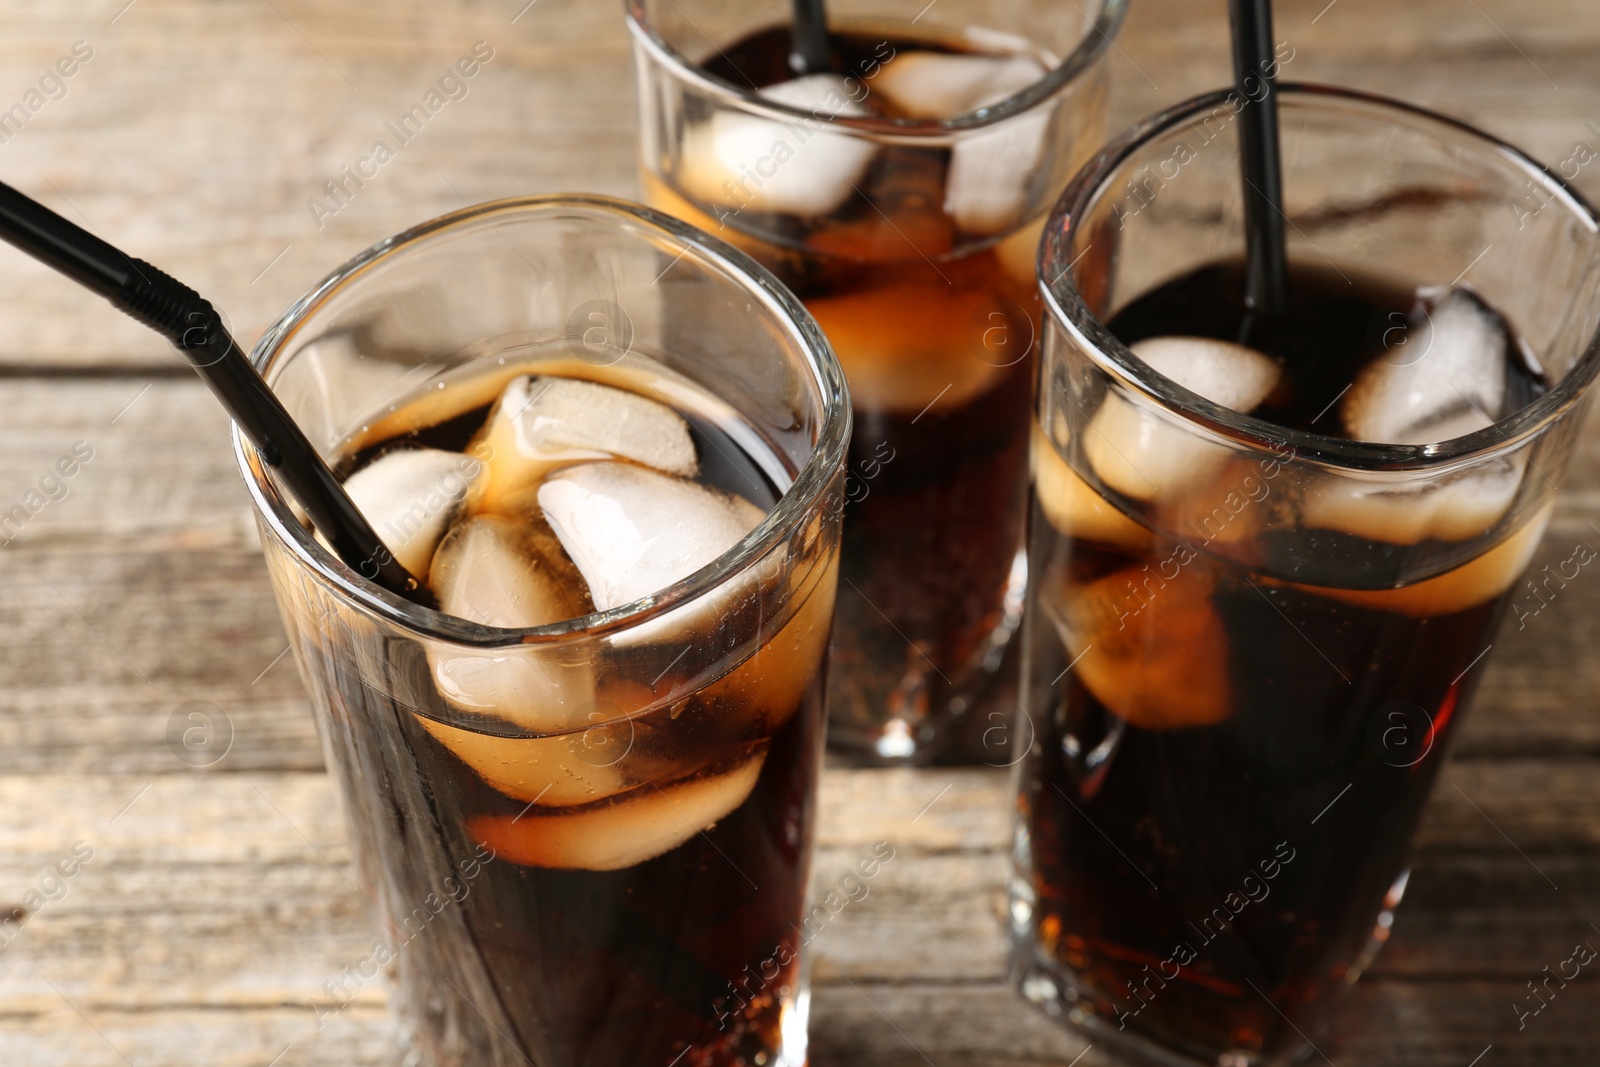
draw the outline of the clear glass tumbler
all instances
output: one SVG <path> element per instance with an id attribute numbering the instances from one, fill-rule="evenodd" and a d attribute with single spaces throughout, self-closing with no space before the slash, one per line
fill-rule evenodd
<path id="1" fill-rule="evenodd" d="M 1105 139 L 1106 75 L 1103 58 L 1123 18 L 1124 0 L 992 4 L 982 0 L 829 0 L 832 71 L 793 78 L 786 0 L 629 0 L 626 9 L 635 47 L 643 180 L 648 203 L 727 238 L 775 272 L 818 319 L 846 370 L 855 410 L 855 435 L 850 449 L 841 587 L 830 681 L 830 739 L 870 760 L 923 762 L 937 754 L 1000 661 L 1021 616 L 1028 416 L 1037 364 L 1035 252 L 1046 211 L 1069 177 Z"/>
<path id="2" fill-rule="evenodd" d="M 1464 124 L 1389 100 L 1315 86 L 1279 86 L 1290 263 L 1353 295 L 1372 277 L 1488 303 L 1509 322 L 1543 370 L 1543 395 L 1437 444 L 1375 444 L 1276 425 L 1203 399 L 1140 359 L 1104 325 L 1145 294 L 1222 257 L 1244 257 L 1235 100 L 1225 93 L 1198 98 L 1149 119 L 1105 149 L 1068 187 L 1048 224 L 1040 268 L 1048 309 L 1036 421 L 1021 730 L 1032 742 L 1020 772 L 1012 893 L 1015 978 L 1024 997 L 1149 1063 L 1236 1066 L 1288 1063 L 1308 1051 L 1336 994 L 1355 980 L 1386 936 L 1405 884 L 1408 843 L 1503 617 L 1533 595 L 1521 579 L 1547 527 L 1600 361 L 1600 241 L 1592 208 L 1526 155 Z M 1385 314 L 1357 327 L 1376 332 L 1386 368 L 1421 367 L 1404 380 L 1451 403 L 1479 386 L 1455 374 L 1438 304 L 1427 331 Z M 1365 419 L 1368 408 L 1335 407 L 1350 379 L 1321 382 L 1325 422 Z"/>
<path id="3" fill-rule="evenodd" d="M 763 522 L 716 561 L 661 592 L 612 610 L 537 629 L 500 629 L 425 609 L 375 586 L 321 547 L 249 445 L 236 437 L 238 458 L 256 508 L 270 576 L 343 801 L 356 865 L 380 923 L 375 951 L 330 979 L 330 1012 L 382 970 L 409 1041 L 430 1067 L 600 1067 L 629 1064 L 804 1063 L 807 996 L 800 940 L 824 727 L 825 656 L 834 604 L 845 451 L 851 421 L 842 374 L 810 316 L 766 271 L 724 243 L 647 209 L 602 197 L 552 196 L 487 203 L 419 226 L 363 252 L 298 302 L 262 337 L 253 359 L 313 441 L 334 458 L 397 418 L 432 423 L 483 406 L 516 373 L 617 375 L 665 400 L 691 398 L 784 494 Z M 501 680 L 500 703 L 468 711 L 444 681 Z"/>

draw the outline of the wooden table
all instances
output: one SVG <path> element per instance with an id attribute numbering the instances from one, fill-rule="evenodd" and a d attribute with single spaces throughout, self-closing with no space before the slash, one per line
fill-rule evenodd
<path id="1" fill-rule="evenodd" d="M 7 248 L 0 250 L 0 508 L 9 511 L 75 445 L 94 454 L 0 553 L 0 909 L 33 901 L 32 913 L 0 934 L 0 1064 L 285 1067 L 401 1063 L 381 993 L 370 988 L 320 1031 L 313 1021 L 324 983 L 371 950 L 360 895 L 350 881 L 340 816 L 270 595 L 218 409 L 152 336 Z M 93 55 L 0 146 L 0 176 L 207 291 L 248 339 L 321 275 L 368 243 L 421 219 L 496 196 L 571 188 L 634 195 L 633 108 L 626 39 L 615 0 L 96 0 L 81 4 L 0 2 L 0 110 L 25 95 L 76 41 Z M 1479 702 L 1424 821 L 1409 898 L 1388 947 L 1321 1046 L 1331 1064 L 1353 1065 L 1590 1065 L 1600 1053 L 1597 983 L 1587 972 L 1519 1033 L 1511 1004 L 1579 941 L 1600 941 L 1600 721 L 1593 713 L 1600 579 L 1584 577 L 1498 645 Z M 1006 775 L 982 768 L 915 772 L 830 771 L 816 876 L 828 885 L 875 839 L 892 841 L 898 857 L 817 939 L 815 1062 L 948 1067 L 1074 1062 L 1086 1045 L 1022 1004 L 1003 983 L 1002 880 L 1007 824 Z M 1591 0 L 1279 0 L 1279 35 L 1297 50 L 1288 77 L 1351 83 L 1455 112 L 1558 162 L 1580 141 L 1600 148 L 1600 13 Z M 1115 124 L 1225 80 L 1225 15 L 1221 0 L 1137 0 L 1112 63 Z M 495 54 L 471 86 L 335 215 L 315 219 L 307 203 L 479 39 Z M 1600 538 L 1600 433 L 1589 433 L 1537 567 Z M 218 762 L 196 769 L 175 757 L 168 728 L 198 709 L 213 716 Z M 66 879 L 44 873 L 76 849 L 93 856 Z M 1600 162 L 1576 181 L 1600 195 Z M 1077 1063 L 1111 1063 L 1096 1047 Z"/>

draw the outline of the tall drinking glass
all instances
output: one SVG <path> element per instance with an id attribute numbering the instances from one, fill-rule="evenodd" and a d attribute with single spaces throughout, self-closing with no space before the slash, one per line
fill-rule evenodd
<path id="1" fill-rule="evenodd" d="M 850 449 L 841 587 L 830 680 L 830 739 L 870 760 L 920 761 L 934 757 L 999 662 L 1021 616 L 1028 415 L 1037 363 L 1035 333 L 1040 311 L 1034 256 L 1046 210 L 1069 176 L 1104 140 L 1106 74 L 1102 60 L 1123 18 L 1124 0 L 992 4 L 979 0 L 829 0 L 831 69 L 796 78 L 790 61 L 789 0 L 629 0 L 626 8 L 635 48 L 643 180 L 650 204 L 716 233 L 755 256 L 795 292 L 821 324 L 846 371 L 855 410 L 855 435 Z"/>
<path id="2" fill-rule="evenodd" d="M 1243 245 L 1235 98 L 1217 93 L 1150 118 L 1099 154 L 1062 195 L 1040 254 L 1048 312 L 1037 409 L 1021 724 L 1033 741 L 1021 770 L 1012 900 L 1015 976 L 1023 995 L 1103 1040 L 1158 1064 L 1280 1065 L 1305 1052 L 1336 993 L 1353 982 L 1386 936 L 1405 885 L 1408 842 L 1505 614 L 1533 595 L 1521 579 L 1548 526 L 1600 359 L 1600 243 L 1594 210 L 1526 155 L 1464 124 L 1395 102 L 1336 89 L 1279 86 L 1292 306 L 1277 347 L 1308 358 L 1275 363 L 1214 339 L 1214 366 L 1135 336 L 1200 332 L 1197 322 L 1239 322 Z"/>
<path id="3" fill-rule="evenodd" d="M 236 436 L 238 458 L 255 505 L 272 582 L 344 805 L 356 865 L 379 922 L 374 952 L 330 978 L 330 1014 L 381 970 L 407 1035 L 426 1065 L 803 1064 L 808 996 L 800 941 L 824 723 L 824 662 L 833 608 L 849 410 L 841 373 L 811 318 L 765 271 L 728 245 L 650 210 L 599 197 L 554 196 L 490 203 L 427 223 L 371 248 L 324 281 L 265 334 L 253 358 L 312 440 L 336 461 L 403 426 L 448 428 L 486 405 L 519 373 L 613 383 L 671 405 L 718 434 L 702 465 L 742 460 L 783 495 L 753 530 L 710 564 L 645 599 L 554 625 L 519 630 L 476 624 L 393 596 L 323 549 L 249 444 Z M 428 521 L 426 498 L 410 519 Z"/>

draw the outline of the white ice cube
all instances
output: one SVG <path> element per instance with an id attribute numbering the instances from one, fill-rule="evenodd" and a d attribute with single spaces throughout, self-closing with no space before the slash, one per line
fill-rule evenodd
<path id="1" fill-rule="evenodd" d="M 537 498 L 543 514 L 585 580 L 597 610 L 605 611 L 657 593 L 709 564 L 731 548 L 763 519 L 763 510 L 740 497 L 719 493 L 692 482 L 622 463 L 600 462 L 570 468 L 551 476 L 539 487 Z"/>
<path id="2" fill-rule="evenodd" d="M 1112 489 L 1133 499 L 1177 498 L 1205 482 L 1226 464 L 1230 454 L 1224 446 L 1207 440 L 1179 419 L 1148 404 L 1137 405 L 1113 391 L 1106 396 L 1084 435 L 1084 450 L 1100 481 Z M 1270 395 L 1281 377 L 1281 369 L 1271 358 L 1256 350 L 1228 342 L 1206 338 L 1173 336 L 1146 339 L 1130 346 L 1130 350 L 1153 369 L 1182 386 L 1222 406 L 1247 414 Z"/>
<path id="3" fill-rule="evenodd" d="M 391 451 L 348 477 L 343 487 L 397 561 L 419 579 L 426 577 L 433 553 L 450 519 L 479 472 L 482 464 L 468 455 L 432 449 L 412 449 Z"/>
<path id="4" fill-rule="evenodd" d="M 1004 119 L 991 129 L 956 135 L 946 182 L 945 210 L 962 230 L 977 233 L 996 233 L 1022 221 L 1028 181 L 1041 158 L 1050 118 L 1049 104 L 1043 104 L 1025 114 Z M 1031 56 L 956 55 L 927 52 L 907 52 L 890 61 L 874 80 L 874 88 L 885 95 L 897 108 L 916 118 L 946 118 L 964 114 L 1001 102 L 1044 77 L 1047 72 L 1043 64 Z"/>
<path id="5" fill-rule="evenodd" d="M 478 516 L 455 524 L 436 551 L 428 579 L 443 612 L 484 625 L 506 628 L 537 627 L 588 614 L 581 581 L 560 552 L 543 549 L 524 524 L 497 516 Z M 566 660 L 535 645 L 479 650 L 432 641 L 427 649 L 440 693 L 453 705 L 468 712 L 494 716 L 530 730 L 549 732 L 587 727 L 594 704 L 594 678 L 582 658 Z"/>
<path id="6" fill-rule="evenodd" d="M 709 122 L 691 126 L 684 134 L 679 184 L 695 199 L 729 208 L 812 217 L 832 213 L 850 197 L 876 151 L 871 141 L 826 129 L 833 116 L 863 117 L 867 111 L 852 94 L 859 96 L 861 84 L 834 74 L 814 74 L 760 89 L 760 95 L 813 115 L 781 122 L 725 110 L 718 111 Z"/>
<path id="7" fill-rule="evenodd" d="M 417 714 L 416 722 L 472 769 L 490 786 L 514 800 L 549 807 L 566 807 L 596 802 L 640 783 L 629 757 L 636 741 L 637 725 L 628 720 L 605 721 L 601 711 L 595 711 L 596 724 L 587 729 L 549 737 L 504 737 L 454 726 Z"/>
<path id="8" fill-rule="evenodd" d="M 1041 157 L 1049 123 L 1049 113 L 1041 108 L 1010 119 L 996 128 L 964 137 L 954 145 L 946 186 L 945 209 L 961 230 L 980 234 L 998 233 L 1021 222 L 1027 203 L 1027 185 Z"/>
<path id="9" fill-rule="evenodd" d="M 1539 547 L 1553 509 L 1553 502 L 1524 517 L 1522 525 L 1495 546 L 1451 570 L 1419 582 L 1393 589 L 1363 590 L 1317 587 L 1316 593 L 1374 609 L 1421 618 L 1437 618 L 1473 607 L 1507 591 L 1527 569 Z"/>
<path id="10" fill-rule="evenodd" d="M 497 859 L 524 866 L 564 869 L 615 870 L 640 864 L 678 846 L 716 823 L 742 804 L 757 782 L 766 757 L 765 745 L 733 768 L 668 785 L 645 784 L 608 802 L 565 812 L 530 811 L 518 816 L 474 816 L 467 821 L 469 834 L 492 849 Z"/>
<path id="11" fill-rule="evenodd" d="M 1060 533 L 1082 539 L 1139 550 L 1148 546 L 1153 539 L 1152 533 L 1129 518 L 1087 484 L 1073 469 L 1035 421 L 1030 452 L 1035 498 L 1047 521 Z"/>
<path id="12" fill-rule="evenodd" d="M 674 474 L 692 476 L 699 468 L 688 423 L 668 405 L 634 393 L 590 382 L 567 378 L 522 376 L 507 384 L 487 425 L 471 450 L 485 461 L 480 484 L 474 487 L 472 501 L 474 511 L 504 511 L 518 493 L 530 489 L 553 470 L 597 459 L 624 458 Z"/>
<path id="13" fill-rule="evenodd" d="M 1427 311 L 1424 322 L 1405 339 L 1362 370 L 1342 403 L 1341 415 L 1350 437 L 1363 441 L 1404 444 L 1428 444 L 1452 439 L 1488 425 L 1504 413 L 1508 353 L 1505 334 L 1498 316 L 1467 290 L 1424 293 Z"/>
<path id="14" fill-rule="evenodd" d="M 784 622 L 781 615 L 761 619 L 760 637 L 752 654 L 731 671 L 699 692 L 705 704 L 728 713 L 763 736 L 770 736 L 800 708 L 810 686 L 814 684 L 827 653 L 833 623 L 838 564 L 836 551 L 823 563 L 786 565 L 787 554 L 781 545 L 768 560 L 756 566 L 743 584 L 754 597 L 769 595 L 776 584 L 798 582 L 786 606 L 791 613 Z M 645 636 L 660 644 L 694 637 L 714 632 L 715 621 L 739 609 L 732 592 L 719 587 L 703 604 L 677 609 L 645 626 Z"/>
<path id="15" fill-rule="evenodd" d="M 1067 584 L 1064 596 L 1048 598 L 1046 609 L 1078 679 L 1108 708 L 1137 727 L 1154 730 L 1207 725 L 1228 719 L 1236 710 L 1229 665 L 1228 633 L 1215 605 L 1215 574 L 1203 566 L 1187 567 L 1170 580 L 1156 577 L 1154 586 L 1147 570 L 1132 565 L 1092 581 Z M 1147 603 L 1140 591 L 1154 598 Z"/>
<path id="16" fill-rule="evenodd" d="M 975 290 L 957 291 L 932 276 L 925 279 L 907 277 L 845 293 L 811 298 L 806 305 L 821 326 L 845 372 L 855 410 L 871 417 L 892 412 L 907 418 L 955 411 L 995 387 L 1006 375 L 1005 367 L 1023 357 L 1011 354 L 1011 347 L 1029 344 L 1032 325 L 1006 313 L 991 293 Z M 972 336 L 980 331 L 985 348 L 951 342 L 952 338 Z"/>
<path id="17" fill-rule="evenodd" d="M 1480 464 L 1460 473 L 1403 479 L 1380 473 L 1365 475 L 1349 472 L 1332 475 L 1307 489 L 1301 504 L 1301 522 L 1303 526 L 1335 529 L 1377 541 L 1409 545 L 1428 539 L 1454 541 L 1479 536 L 1495 526 L 1509 510 L 1520 487 L 1526 464 L 1524 456 L 1518 455 Z"/>
<path id="18" fill-rule="evenodd" d="M 1241 413 L 1248 413 L 1267 398 L 1276 386 L 1281 376 L 1281 369 L 1270 357 L 1252 348 L 1226 341 L 1199 337 L 1165 336 L 1145 339 L 1129 347 L 1131 351 L 1154 370 L 1184 387 L 1215 403 Z"/>
<path id="19" fill-rule="evenodd" d="M 914 118 L 946 118 L 961 115 L 1007 98 L 1044 77 L 1047 71 L 1039 59 L 1026 55 L 952 54 L 909 50 L 899 54 L 884 66 L 872 82 L 873 91 L 881 93 L 899 110 Z"/>
<path id="20" fill-rule="evenodd" d="M 1485 429 L 1505 412 L 1508 350 L 1505 330 L 1499 316 L 1467 289 L 1424 291 L 1425 319 L 1407 338 L 1363 369 L 1341 404 L 1341 415 L 1349 435 L 1362 441 L 1420 445 L 1446 441 Z M 1476 466 L 1464 472 L 1423 479 L 1346 475 L 1308 490 L 1302 504 L 1302 522 L 1392 543 L 1410 544 L 1429 539 L 1460 540 L 1481 535 L 1498 523 L 1511 507 L 1525 473 L 1525 457 L 1519 455 Z"/>

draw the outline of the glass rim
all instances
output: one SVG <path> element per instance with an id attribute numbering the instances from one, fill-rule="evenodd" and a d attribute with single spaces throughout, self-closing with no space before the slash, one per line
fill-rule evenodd
<path id="1" fill-rule="evenodd" d="M 1092 314 L 1068 276 L 1075 261 L 1071 257 L 1078 224 L 1108 186 L 1107 182 L 1135 153 L 1180 124 L 1225 103 L 1237 90 L 1224 89 L 1197 96 L 1144 118 L 1097 153 L 1068 184 L 1051 211 L 1039 252 L 1039 285 L 1047 311 L 1097 365 L 1125 386 L 1177 417 L 1231 443 L 1259 450 L 1275 450 L 1289 444 L 1299 457 L 1354 471 L 1435 472 L 1444 464 L 1464 464 L 1514 450 L 1576 404 L 1600 367 L 1600 328 L 1569 369 L 1543 396 L 1476 432 L 1438 443 L 1410 445 L 1357 441 L 1288 428 L 1216 404 L 1155 371 L 1136 356 Z M 1374 115 L 1470 139 L 1478 148 L 1513 164 L 1594 234 L 1600 235 L 1600 215 L 1583 195 L 1523 150 L 1466 122 L 1401 100 L 1341 87 L 1305 82 L 1286 82 L 1275 85 L 1273 92 L 1315 103 L 1352 105 Z"/>
<path id="2" fill-rule="evenodd" d="M 1080 43 L 1041 79 L 998 102 L 955 116 L 936 119 L 890 118 L 833 114 L 826 119 L 828 125 L 863 136 L 927 137 L 985 128 L 1039 105 L 1072 85 L 1111 45 L 1125 18 L 1128 0 L 1093 0 L 1098 10 Z M 699 68 L 657 32 L 644 12 L 645 0 L 623 0 L 627 25 L 636 43 L 645 49 L 657 63 L 726 104 L 778 122 L 799 120 L 819 121 L 814 111 L 777 102 Z"/>
<path id="3" fill-rule="evenodd" d="M 772 314 L 786 339 L 801 353 L 820 401 L 820 431 L 808 457 L 775 505 L 743 539 L 704 567 L 663 590 L 612 609 L 538 627 L 508 628 L 478 624 L 410 601 L 365 578 L 316 540 L 300 522 L 256 448 L 232 425 L 235 457 L 254 508 L 277 540 L 346 602 L 416 635 L 472 647 L 551 646 L 625 631 L 698 599 L 759 560 L 808 521 L 843 460 L 853 419 L 842 369 L 819 326 L 792 293 L 747 254 L 712 235 L 643 205 L 596 194 L 544 194 L 493 200 L 439 216 L 377 242 L 338 267 L 292 304 L 262 335 L 251 352 L 251 362 L 266 378 L 289 342 L 327 302 L 368 271 L 460 226 L 485 220 L 493 227 L 496 216 L 586 212 L 613 223 L 633 223 L 699 256 Z"/>

